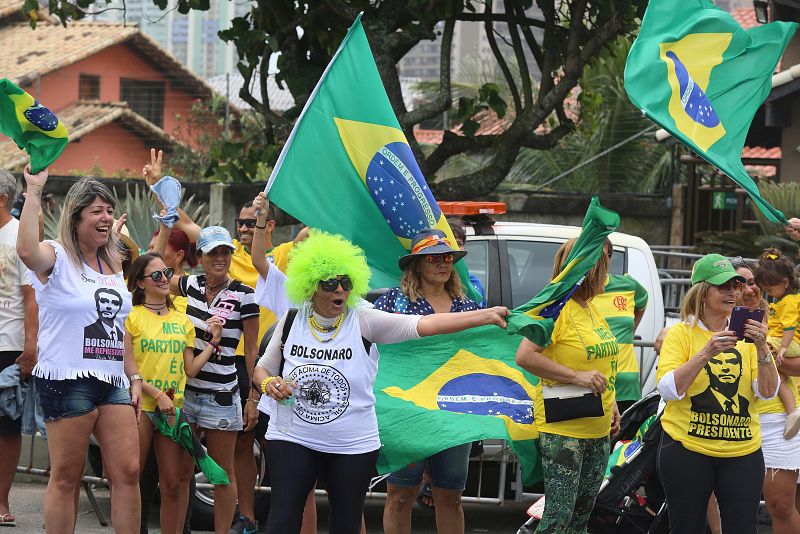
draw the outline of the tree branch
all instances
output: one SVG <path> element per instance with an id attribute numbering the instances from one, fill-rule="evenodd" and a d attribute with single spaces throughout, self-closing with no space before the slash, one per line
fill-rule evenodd
<path id="1" fill-rule="evenodd" d="M 532 86 L 528 66 L 517 27 L 512 20 L 511 12 L 507 11 L 508 18 L 507 22 L 507 26 L 512 42 L 515 55 L 520 73 L 523 90 L 523 101 L 525 106 L 529 106 L 533 104 L 532 91 Z"/>
<path id="2" fill-rule="evenodd" d="M 494 13 L 490 12 L 478 13 L 462 13 L 455 18 L 460 21 L 479 22 L 508 22 L 508 13 Z M 514 24 L 517 24 L 521 26 L 530 26 L 544 28 L 546 24 L 545 21 L 527 17 L 523 15 L 515 14 L 512 18 Z"/>
<path id="3" fill-rule="evenodd" d="M 425 120 L 436 116 L 440 114 L 451 107 L 452 103 L 451 84 L 451 48 L 455 19 L 448 19 L 445 23 L 444 30 L 442 36 L 440 52 L 440 66 L 439 89 L 437 96 L 431 101 L 423 104 L 413 110 L 398 117 L 401 124 L 415 125 Z"/>
<path id="4" fill-rule="evenodd" d="M 493 33 L 493 22 L 490 16 L 484 23 L 486 36 L 491 50 L 497 61 L 500 69 L 505 79 L 514 102 L 515 110 L 518 115 L 522 110 L 522 105 L 519 93 L 511 72 L 501 52 L 500 51 Z M 487 0 L 485 10 L 486 14 L 492 15 L 493 0 Z"/>

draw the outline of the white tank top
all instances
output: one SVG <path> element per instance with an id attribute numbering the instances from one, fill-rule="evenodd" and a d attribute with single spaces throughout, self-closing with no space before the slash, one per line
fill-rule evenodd
<path id="1" fill-rule="evenodd" d="M 131 308 L 131 295 L 127 289 L 122 273 L 99 274 L 84 263 L 79 270 L 68 257 L 64 248 L 56 241 L 44 241 L 55 249 L 56 261 L 47 282 L 43 285 L 35 273 L 30 272 L 30 281 L 36 292 L 36 299 L 39 305 L 38 362 L 33 371 L 34 376 L 55 380 L 63 380 L 91 376 L 119 387 L 127 388 L 129 383 L 124 371 L 124 322 Z"/>
<path id="2" fill-rule="evenodd" d="M 318 451 L 342 454 L 360 454 L 380 449 L 380 444 L 375 407 L 375 399 L 372 389 L 377 372 L 378 356 L 367 353 L 363 343 L 358 314 L 355 309 L 348 309 L 338 336 L 325 344 L 313 337 L 308 322 L 310 309 L 307 302 L 298 310 L 285 344 L 283 376 L 296 382 L 291 428 L 285 433 L 276 429 L 274 423 L 268 427 L 267 439 L 294 442 Z M 324 340 L 327 334 L 320 334 Z"/>

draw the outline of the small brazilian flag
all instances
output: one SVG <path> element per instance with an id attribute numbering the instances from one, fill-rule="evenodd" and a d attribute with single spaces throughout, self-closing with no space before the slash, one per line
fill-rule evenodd
<path id="1" fill-rule="evenodd" d="M 371 288 L 397 286 L 401 273 L 396 260 L 407 253 L 412 237 L 424 229 L 437 228 L 443 231 L 454 248 L 455 240 L 444 216 L 429 189 L 391 106 L 358 15 L 312 93 L 280 155 L 266 188 L 270 200 L 306 225 L 342 235 L 363 249 L 372 270 Z M 457 267 L 469 296 L 478 302 L 482 300 L 468 281 L 465 262 L 458 262 Z"/>
<path id="2" fill-rule="evenodd" d="M 524 484 L 532 484 L 541 479 L 541 466 L 538 456 L 538 433 L 534 425 L 533 404 L 533 390 L 539 379 L 515 365 L 515 355 L 522 337 L 508 335 L 499 327 L 485 326 L 455 334 L 436 336 L 379 347 L 381 356 L 379 372 L 374 387 L 377 415 L 382 446 L 377 466 L 380 473 L 396 471 L 450 447 L 484 439 L 505 439 L 516 454 L 521 464 Z"/>
<path id="3" fill-rule="evenodd" d="M 598 197 L 593 197 L 585 215 L 580 235 L 567 257 L 561 272 L 527 303 L 515 309 L 508 318 L 508 332 L 514 334 L 522 334 L 541 347 L 549 346 L 555 322 L 564 306 L 574 293 L 588 272 L 599 261 L 607 236 L 618 228 L 621 219 L 617 213 L 602 206 Z"/>
<path id="4" fill-rule="evenodd" d="M 12 138 L 20 149 L 26 150 L 30 157 L 32 172 L 37 173 L 44 169 L 57 159 L 68 143 L 68 133 L 65 127 L 51 111 L 9 80 L 4 78 L 0 82 L 0 132 Z"/>
<path id="5" fill-rule="evenodd" d="M 786 224 L 785 215 L 761 197 L 757 186 L 744 169 L 741 160 L 741 153 L 754 114 L 771 91 L 771 78 L 783 51 L 796 29 L 796 23 L 775 22 L 745 30 L 726 12 L 718 8 L 709 0 L 650 0 L 637 38 L 629 54 L 625 69 L 625 87 L 631 102 L 647 116 L 696 153 L 717 167 L 748 192 L 752 200 L 770 221 Z"/>

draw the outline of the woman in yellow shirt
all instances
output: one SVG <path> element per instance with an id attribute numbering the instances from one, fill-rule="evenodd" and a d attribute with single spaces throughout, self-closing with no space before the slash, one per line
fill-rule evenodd
<path id="1" fill-rule="evenodd" d="M 658 458 L 658 467 L 669 505 L 670 532 L 674 534 L 694 534 L 705 530 L 707 505 L 712 491 L 716 496 L 720 511 L 723 532 L 756 532 L 758 507 L 764 475 L 764 463 L 756 398 L 769 399 L 777 394 L 778 374 L 766 342 L 766 324 L 749 319 L 743 333 L 755 343 L 738 340 L 735 332 L 728 330 L 728 321 L 745 279 L 736 272 L 728 259 L 721 255 L 710 254 L 695 262 L 691 276 L 692 286 L 681 303 L 681 321 L 670 329 L 663 343 L 657 372 L 658 390 L 667 405 L 661 419 L 664 432 Z"/>
<path id="2" fill-rule="evenodd" d="M 518 366 L 542 378 L 534 396 L 534 416 L 539 435 L 545 486 L 546 502 L 544 513 L 536 532 L 540 534 L 575 532 L 584 532 L 604 475 L 609 455 L 609 434 L 615 434 L 619 428 L 619 415 L 615 400 L 615 383 L 619 346 L 606 321 L 592 302 L 593 297 L 602 293 L 608 272 L 608 256 L 604 253 L 566 304 L 555 322 L 550 345 L 541 347 L 523 337 L 516 357 Z M 551 392 L 567 388 L 578 389 L 588 395 L 583 404 L 594 405 L 592 397 L 600 397 L 591 416 L 564 418 L 552 410 L 550 401 L 545 402 L 542 383 Z M 576 240 L 572 238 L 558 250 L 554 259 L 553 279 L 561 272 L 565 261 Z"/>
<path id="3" fill-rule="evenodd" d="M 126 357 L 133 355 L 143 378 L 142 395 L 142 417 L 139 424 L 140 454 L 141 465 L 145 465 L 151 442 L 154 442 L 161 489 L 161 532 L 182 534 L 189 493 L 189 483 L 194 471 L 192 458 L 177 443 L 155 431 L 157 410 L 166 415 L 175 415 L 175 407 L 182 407 L 186 376 L 195 376 L 214 353 L 214 344 L 219 342 L 222 329 L 221 320 L 213 315 L 208 321 L 213 340 L 203 351 L 195 356 L 194 347 L 195 330 L 186 315 L 176 310 L 169 296 L 169 279 L 175 274 L 172 268 L 167 267 L 159 254 L 151 252 L 141 256 L 132 264 L 127 285 L 132 295 L 133 307 L 125 323 L 125 345 Z"/>

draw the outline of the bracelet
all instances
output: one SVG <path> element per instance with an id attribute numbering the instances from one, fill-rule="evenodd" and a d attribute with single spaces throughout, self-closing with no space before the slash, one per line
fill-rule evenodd
<path id="1" fill-rule="evenodd" d="M 158 394 L 153 398 L 155 399 L 153 400 L 158 401 L 159 398 L 165 395 L 165 393 L 163 390 L 159 390 Z"/>
<path id="2" fill-rule="evenodd" d="M 208 342 L 210 346 L 212 346 L 215 355 L 219 355 L 221 351 L 221 349 L 219 343 L 213 340 L 213 339 Z"/>
<path id="3" fill-rule="evenodd" d="M 258 403 L 259 401 L 259 399 L 254 399 L 248 398 L 246 402 Z"/>
<path id="4" fill-rule="evenodd" d="M 757 363 L 761 365 L 765 365 L 770 364 L 773 360 L 771 353 L 768 353 L 763 359 L 759 357 L 757 357 Z"/>
<path id="5" fill-rule="evenodd" d="M 258 229 L 266 229 L 267 225 L 266 224 L 263 226 L 258 226 L 256 223 L 255 228 Z"/>
<path id="6" fill-rule="evenodd" d="M 277 377 L 273 376 L 269 376 L 263 380 L 261 384 L 260 389 L 262 393 L 266 394 L 266 388 L 269 383 Z"/>

